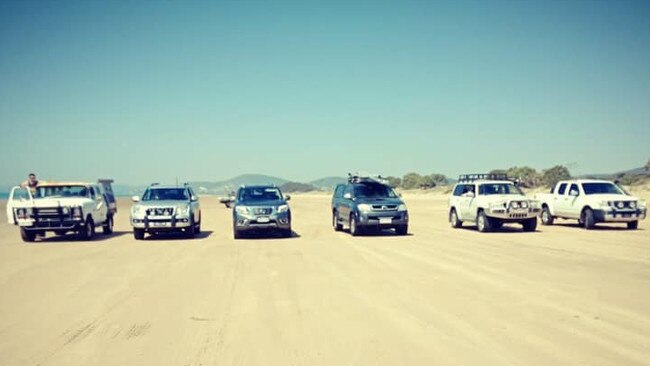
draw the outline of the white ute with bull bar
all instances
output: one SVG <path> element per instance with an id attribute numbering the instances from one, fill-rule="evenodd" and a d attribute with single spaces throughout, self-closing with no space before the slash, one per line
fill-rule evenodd
<path id="1" fill-rule="evenodd" d="M 38 236 L 43 236 L 48 232 L 52 232 L 58 235 L 64 235 L 70 232 L 75 232 L 80 240 L 90 240 L 94 237 L 96 227 L 101 226 L 103 234 L 107 235 L 113 232 L 114 215 L 117 211 L 116 201 L 111 187 L 112 179 L 100 179 L 97 183 L 79 182 L 51 182 L 39 184 L 33 192 L 28 188 L 22 187 L 12 187 L 7 203 L 7 214 L 8 222 L 19 227 L 22 239 L 26 242 L 33 242 Z"/>

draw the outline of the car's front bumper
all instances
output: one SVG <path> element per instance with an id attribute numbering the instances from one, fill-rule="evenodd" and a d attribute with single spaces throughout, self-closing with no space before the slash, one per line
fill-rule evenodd
<path id="1" fill-rule="evenodd" d="M 594 210 L 594 218 L 596 222 L 629 222 L 642 220 L 646 218 L 647 214 L 647 208 L 639 208 L 641 209 L 629 210 L 601 209 Z"/>
<path id="2" fill-rule="evenodd" d="M 143 217 L 131 218 L 131 224 L 134 229 L 143 229 L 149 231 L 172 231 L 187 228 L 191 226 L 191 221 L 189 217 L 165 216 L 145 216 Z"/>
<path id="3" fill-rule="evenodd" d="M 242 214 L 235 213 L 233 217 L 235 229 L 241 231 L 268 230 L 287 230 L 291 229 L 291 217 L 289 212 L 284 212 L 280 213 L 275 213 L 268 215 Z"/>
<path id="4" fill-rule="evenodd" d="M 383 212 L 372 211 L 368 212 L 359 212 L 357 225 L 359 226 L 371 228 L 371 227 L 378 228 L 390 228 L 403 227 L 408 225 L 409 218 L 408 211 L 391 211 Z"/>
<path id="5" fill-rule="evenodd" d="M 81 218 L 75 219 L 68 217 L 55 217 L 41 218 L 35 217 L 37 218 L 18 218 L 16 221 L 17 225 L 22 228 L 29 231 L 37 231 L 41 232 L 48 231 L 59 231 L 63 230 L 68 231 L 76 231 L 83 227 L 84 223 Z"/>

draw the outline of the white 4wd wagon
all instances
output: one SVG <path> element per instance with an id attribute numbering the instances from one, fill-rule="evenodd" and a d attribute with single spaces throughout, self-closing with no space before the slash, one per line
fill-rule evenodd
<path id="1" fill-rule="evenodd" d="M 531 232 L 536 230 L 537 224 L 537 216 L 541 209 L 538 201 L 528 199 L 515 183 L 502 174 L 472 174 L 470 175 L 461 175 L 458 182 L 455 186 L 449 201 L 449 220 L 453 228 L 460 228 L 464 222 L 475 223 L 480 232 L 486 232 L 501 228 L 504 223 L 521 223 L 524 231 Z"/>
<path id="2" fill-rule="evenodd" d="M 33 193 L 28 188 L 14 187 L 11 191 L 7 205 L 7 217 L 9 223 L 20 227 L 21 236 L 24 241 L 31 242 L 35 240 L 37 236 L 43 236 L 47 232 L 53 232 L 58 235 L 63 235 L 69 232 L 76 232 L 80 240 L 92 240 L 96 227 L 101 226 L 105 235 L 113 232 L 113 217 L 117 211 L 115 199 L 111 186 L 112 180 L 99 180 L 98 183 L 76 182 L 52 182 L 39 184 Z"/>

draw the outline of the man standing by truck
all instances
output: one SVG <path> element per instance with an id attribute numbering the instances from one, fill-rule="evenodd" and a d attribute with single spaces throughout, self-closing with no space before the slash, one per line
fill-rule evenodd
<path id="1" fill-rule="evenodd" d="M 37 179 L 35 174 L 31 172 L 28 176 L 28 180 L 24 181 L 19 185 L 24 188 L 28 188 L 32 194 L 33 196 L 36 192 L 36 188 L 40 182 Z"/>

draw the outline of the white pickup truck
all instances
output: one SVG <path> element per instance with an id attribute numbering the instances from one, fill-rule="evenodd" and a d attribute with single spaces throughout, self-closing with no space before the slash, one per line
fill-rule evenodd
<path id="1" fill-rule="evenodd" d="M 37 236 L 44 236 L 46 232 L 53 232 L 58 235 L 63 235 L 69 232 L 75 232 L 80 240 L 91 240 L 94 235 L 96 226 L 102 226 L 103 233 L 107 235 L 113 232 L 113 217 L 117 211 L 115 199 L 111 186 L 112 180 L 99 180 L 98 183 L 74 182 L 40 183 L 33 192 L 23 187 L 15 187 L 11 190 L 7 203 L 7 214 L 8 222 L 19 227 L 22 239 L 27 242 L 33 242 Z"/>
<path id="2" fill-rule="evenodd" d="M 542 203 L 541 221 L 543 225 L 552 225 L 555 218 L 572 219 L 578 220 L 581 226 L 587 229 L 592 229 L 597 223 L 608 222 L 626 223 L 629 229 L 637 229 L 639 220 L 645 219 L 647 210 L 645 201 L 639 199 L 630 195 L 614 183 L 604 180 L 570 180 L 558 182 L 550 193 L 536 195 L 535 198 Z"/>

